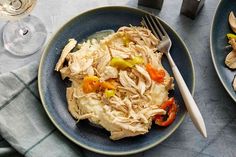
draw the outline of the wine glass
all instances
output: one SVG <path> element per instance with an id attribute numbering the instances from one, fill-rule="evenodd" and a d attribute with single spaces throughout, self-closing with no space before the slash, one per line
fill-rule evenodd
<path id="1" fill-rule="evenodd" d="M 38 51 L 43 45 L 45 41 L 47 36 L 47 32 L 45 27 L 44 25 L 39 18 L 36 17 L 28 14 L 32 11 L 37 1 L 38 0 L 0 0 L 0 19 L 10 20 L 9 21 L 4 27 L 3 30 L 3 43 L 6 50 L 15 55 L 20 56 L 26 56 L 34 53 Z"/>

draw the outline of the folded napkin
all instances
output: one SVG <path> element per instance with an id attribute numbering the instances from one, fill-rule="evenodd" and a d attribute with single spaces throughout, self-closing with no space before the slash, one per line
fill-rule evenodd
<path id="1" fill-rule="evenodd" d="M 26 66 L 14 71 L 0 75 L 0 135 L 15 149 L 7 148 L 0 148 L 0 156 L 5 156 L 2 154 L 14 154 L 14 149 L 23 155 L 27 157 L 40 157 L 44 156 L 49 157 L 81 157 L 83 156 L 81 148 L 70 141 L 65 137 L 56 129 L 47 116 L 44 110 L 39 97 L 37 86 L 37 76 L 38 64 L 34 62 Z M 2 141 L 0 137 L 0 145 Z M 10 155 L 4 155 L 7 156 L 12 156 Z"/>

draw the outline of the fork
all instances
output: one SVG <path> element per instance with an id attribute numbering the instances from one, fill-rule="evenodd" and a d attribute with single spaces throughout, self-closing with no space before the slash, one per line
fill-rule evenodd
<path id="1" fill-rule="evenodd" d="M 195 126 L 199 131 L 206 139 L 207 135 L 205 124 L 201 114 L 184 80 L 176 65 L 169 52 L 172 44 L 170 38 L 165 30 L 157 18 L 153 15 L 146 15 L 141 22 L 142 25 L 147 28 L 151 30 L 154 35 L 160 40 L 160 44 L 158 45 L 157 50 L 165 54 L 167 57 L 177 83 L 181 94 L 183 98 L 185 105 L 193 122 Z"/>

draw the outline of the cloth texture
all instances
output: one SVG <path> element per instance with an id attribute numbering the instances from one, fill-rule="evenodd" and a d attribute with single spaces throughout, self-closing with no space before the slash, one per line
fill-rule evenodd
<path id="1" fill-rule="evenodd" d="M 40 157 L 44 156 L 49 157 L 82 157 L 84 156 L 81 148 L 69 140 L 60 133 L 54 126 L 49 119 L 41 103 L 39 96 L 37 82 L 38 62 L 33 62 L 21 68 L 8 73 L 1 74 L 0 77 L 0 135 L 0 156 L 3 157 L 5 156 L 9 157 L 11 156 L 15 157 L 18 151 L 22 156 L 31 157 Z M 1 145 L 9 145 L 9 147 L 1 147 Z"/>

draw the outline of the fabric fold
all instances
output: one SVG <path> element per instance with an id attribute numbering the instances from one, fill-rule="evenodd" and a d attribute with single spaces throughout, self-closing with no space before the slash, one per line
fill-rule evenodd
<path id="1" fill-rule="evenodd" d="M 63 157 L 67 156 L 72 157 L 83 157 L 82 148 L 81 148 L 70 141 L 59 132 L 54 126 L 49 119 L 44 110 L 39 97 L 37 86 L 37 69 L 38 65 L 35 61 L 26 66 L 8 73 L 2 74 L 0 76 L 0 89 L 1 87 L 0 96 L 0 133 L 3 138 L 15 149 L 24 156 L 29 157 L 42 157 L 42 155 L 49 157 Z M 10 148 L 4 148 L 5 153 L 11 153 Z"/>

